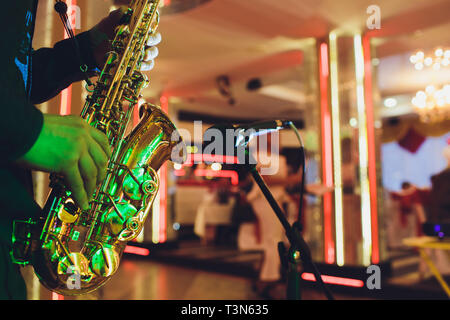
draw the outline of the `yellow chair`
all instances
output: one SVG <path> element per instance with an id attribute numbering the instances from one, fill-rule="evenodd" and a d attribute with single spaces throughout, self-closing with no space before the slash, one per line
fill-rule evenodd
<path id="1" fill-rule="evenodd" d="M 423 237 L 416 237 L 403 239 L 403 243 L 407 246 L 414 247 L 418 249 L 420 254 L 422 258 L 426 263 L 429 267 L 432 273 L 438 281 L 445 292 L 450 299 L 450 288 L 435 265 L 428 254 L 427 254 L 425 249 L 436 249 L 443 250 L 450 256 L 450 240 L 440 240 L 434 237 L 421 236 Z"/>

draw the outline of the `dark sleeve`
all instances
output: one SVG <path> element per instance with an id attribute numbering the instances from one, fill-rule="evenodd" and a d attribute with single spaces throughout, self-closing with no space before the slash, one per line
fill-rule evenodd
<path id="1" fill-rule="evenodd" d="M 3 72 L 0 73 L 0 145 L 2 149 L 2 157 L 0 157 L 0 164 L 8 163 L 15 160 L 27 152 L 37 140 L 43 124 L 43 115 L 36 107 L 29 102 L 25 90 L 22 75 L 15 63 L 13 56 L 2 52 L 2 59 L 1 63 Z"/>
<path id="2" fill-rule="evenodd" d="M 32 80 L 31 101 L 36 104 L 44 102 L 54 97 L 71 84 L 84 79 L 83 73 L 80 69 L 80 61 L 75 52 L 72 38 L 58 42 L 53 48 L 42 48 L 33 52 L 32 59 Z M 76 36 L 79 45 L 82 62 L 88 66 L 88 73 L 92 76 L 92 72 L 96 67 L 89 32 L 84 32 Z"/>
<path id="3" fill-rule="evenodd" d="M 3 86 L 1 94 L 0 102 L 3 106 L 0 121 L 1 132 L 0 135 L 0 143 L 4 149 L 4 154 L 2 151 L 2 159 L 0 159 L 0 163 L 7 163 L 16 160 L 26 153 L 35 143 L 39 135 L 43 125 L 43 115 L 36 107 L 29 103 L 25 99 L 9 94 Z M 24 86 L 21 82 L 17 84 Z"/>

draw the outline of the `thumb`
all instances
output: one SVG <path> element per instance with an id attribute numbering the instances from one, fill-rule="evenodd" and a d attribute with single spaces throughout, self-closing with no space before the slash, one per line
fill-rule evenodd
<path id="1" fill-rule="evenodd" d="M 129 8 L 125 6 L 121 6 L 120 8 L 111 12 L 107 17 L 102 20 L 89 31 L 94 56 L 96 63 L 98 67 L 102 66 L 105 62 L 105 55 L 110 49 L 110 40 L 114 39 L 116 33 L 116 29 L 121 23 L 121 21 L 128 9 Z"/>
<path id="2" fill-rule="evenodd" d="M 106 35 L 109 39 L 112 39 L 115 35 L 115 30 L 118 26 L 122 24 L 122 19 L 125 14 L 128 10 L 128 6 L 121 6 L 120 8 L 110 12 L 110 14 L 102 20 L 94 27 L 97 31 L 102 33 Z"/>

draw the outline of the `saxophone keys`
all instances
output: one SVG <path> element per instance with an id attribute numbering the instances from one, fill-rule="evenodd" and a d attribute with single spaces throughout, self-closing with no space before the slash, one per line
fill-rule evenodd
<path id="1" fill-rule="evenodd" d="M 58 213 L 58 217 L 61 221 L 65 223 L 70 224 L 74 223 L 78 218 L 79 214 L 78 213 L 79 210 L 73 202 L 66 202 L 61 208 L 59 212 Z"/>
<path id="2" fill-rule="evenodd" d="M 131 217 L 133 218 L 128 219 L 127 224 L 127 228 L 131 231 L 135 233 L 140 229 L 141 225 L 141 224 L 138 218 L 136 217 Z"/>
<path id="3" fill-rule="evenodd" d="M 142 200 L 143 196 L 141 186 L 142 182 L 146 181 L 149 177 L 146 173 L 146 169 L 141 167 L 133 169 L 130 173 L 126 175 L 123 181 L 123 190 L 127 197 L 132 200 L 138 200 L 136 201 Z"/>
<path id="4" fill-rule="evenodd" d="M 114 235 L 118 235 L 124 228 L 126 222 L 132 217 L 136 214 L 137 210 L 134 206 L 126 202 L 120 202 L 113 206 L 108 213 L 106 221 L 109 231 Z"/>
<path id="5" fill-rule="evenodd" d="M 126 228 L 122 230 L 120 234 L 117 239 L 120 242 L 127 242 L 132 240 L 136 238 L 142 230 L 143 222 L 139 215 L 137 215 L 137 216 L 129 218 L 126 224 Z"/>
<path id="6" fill-rule="evenodd" d="M 119 266 L 120 260 L 120 255 L 116 247 L 103 244 L 94 254 L 92 257 L 91 262 L 90 268 L 97 276 L 104 277 L 108 277 L 114 274 L 117 270 Z"/>
<path id="7" fill-rule="evenodd" d="M 153 180 L 146 180 L 142 185 L 142 189 L 146 195 L 155 193 L 158 189 L 158 184 Z"/>

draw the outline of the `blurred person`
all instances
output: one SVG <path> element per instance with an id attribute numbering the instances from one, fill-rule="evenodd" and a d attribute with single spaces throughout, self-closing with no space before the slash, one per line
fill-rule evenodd
<path id="1" fill-rule="evenodd" d="M 423 205 L 424 201 L 423 193 L 424 191 L 420 188 L 406 181 L 401 184 L 401 190 L 397 192 L 391 192 L 391 197 L 399 203 L 399 210 L 400 226 L 403 228 L 408 228 L 409 223 L 408 222 L 409 217 L 412 216 L 415 218 L 415 231 L 409 230 L 413 233 L 418 236 L 422 235 L 422 224 L 426 221 L 426 217 L 425 210 Z"/>
<path id="2" fill-rule="evenodd" d="M 238 248 L 243 249 L 246 245 L 250 247 L 255 247 L 255 244 L 249 246 L 249 241 L 253 241 L 250 239 L 255 239 L 257 244 L 259 241 L 259 237 L 254 226 L 255 226 L 256 218 L 251 205 L 247 199 L 247 195 L 251 190 L 253 186 L 253 182 L 250 173 L 246 172 L 240 174 L 239 180 L 240 181 L 234 194 L 235 199 L 236 199 L 232 217 L 232 226 L 236 235 L 235 243 Z M 250 234 L 253 236 L 245 239 L 245 234 Z M 247 228 L 247 231 L 243 230 Z"/>
<path id="3" fill-rule="evenodd" d="M 13 264 L 10 255 L 13 221 L 17 219 L 22 220 L 40 216 L 40 208 L 33 198 L 31 170 L 38 170 L 62 175 L 76 202 L 82 209 L 86 209 L 97 184 L 101 182 L 106 173 L 106 166 L 110 153 L 109 141 L 102 132 L 90 126 L 78 116 L 64 116 L 44 114 L 33 105 L 50 100 L 71 84 L 86 78 L 80 69 L 80 63 L 70 39 L 60 41 L 52 48 L 44 48 L 34 51 L 32 45 L 38 1 L 34 0 L 3 1 L 0 23 L 3 31 L 3 44 L 1 54 L 0 96 L 1 104 L 0 130 L 1 143 L 4 151 L 0 166 L 0 203 L 2 210 L 0 218 L 0 299 L 26 299 L 26 285 L 18 266 Z M 112 12 L 93 28 L 76 36 L 79 44 L 81 58 L 88 67 L 88 75 L 94 75 L 95 68 L 101 68 L 104 63 L 117 27 L 124 12 L 122 8 Z M 154 46 L 160 41 L 160 36 L 152 37 L 142 67 L 143 72 L 152 68 L 157 52 Z"/>
<path id="4" fill-rule="evenodd" d="M 426 220 L 433 223 L 446 224 L 450 224 L 450 144 L 443 149 L 443 155 L 447 163 L 447 167 L 437 174 L 431 177 L 432 186 L 430 193 L 430 217 Z M 450 275 L 450 256 L 449 251 L 441 250 L 429 250 L 428 252 L 436 267 L 440 272 L 441 274 Z"/>
<path id="5" fill-rule="evenodd" d="M 447 163 L 447 167 L 443 170 L 437 174 L 431 177 L 431 181 L 432 185 L 430 193 L 430 205 L 431 209 L 429 221 L 434 222 L 438 222 L 440 223 L 445 222 L 450 223 L 450 144 L 443 149 L 443 155 Z"/>
<path id="6" fill-rule="evenodd" d="M 257 244 L 264 253 L 261 267 L 259 271 L 259 282 L 254 284 L 254 289 L 264 298 L 273 298 L 270 291 L 281 281 L 281 263 L 278 251 L 278 243 L 284 240 L 284 230 L 279 220 L 260 189 L 258 184 L 254 183 L 251 190 L 247 195 L 247 199 L 251 206 L 256 217 L 256 233 L 259 237 Z M 255 140 L 258 143 L 255 149 L 255 159 L 258 161 L 257 168 L 260 172 L 265 168 L 277 166 L 276 172 L 270 175 L 261 175 L 281 209 L 287 198 L 287 194 L 285 188 L 288 182 L 288 168 L 285 156 L 280 155 L 278 145 L 272 145 L 272 134 L 268 134 Z M 277 149 L 272 152 L 274 146 Z"/>

